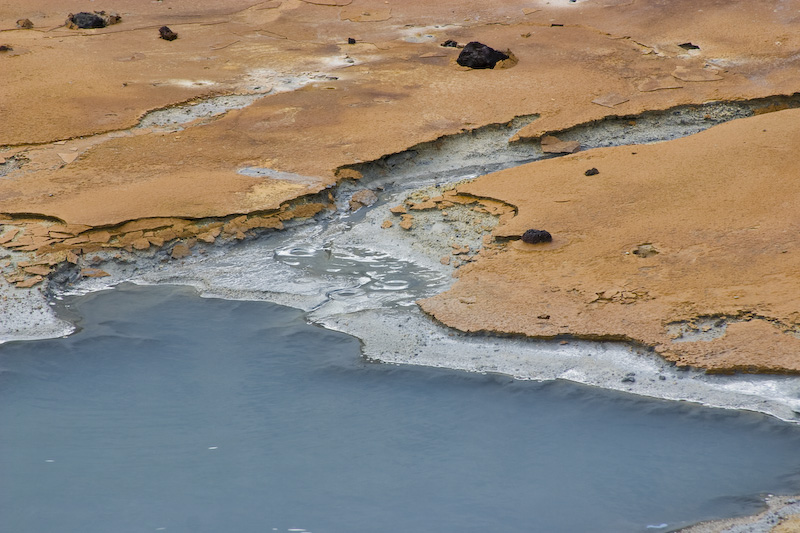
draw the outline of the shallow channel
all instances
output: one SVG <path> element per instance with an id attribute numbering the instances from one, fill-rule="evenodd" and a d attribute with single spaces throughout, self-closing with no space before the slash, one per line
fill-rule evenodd
<path id="1" fill-rule="evenodd" d="M 700 520 L 755 512 L 763 492 L 800 492 L 800 427 L 766 416 L 649 399 L 559 381 L 542 383 L 449 370 L 369 363 L 361 357 L 358 339 L 309 325 L 301 311 L 267 303 L 200 298 L 191 288 L 126 286 L 63 300 L 61 313 L 78 324 L 78 332 L 65 338 L 0 345 L 0 506 L 4 527 L 17 533 L 139 531 L 286 531 L 337 532 L 386 531 L 665 531 Z"/>

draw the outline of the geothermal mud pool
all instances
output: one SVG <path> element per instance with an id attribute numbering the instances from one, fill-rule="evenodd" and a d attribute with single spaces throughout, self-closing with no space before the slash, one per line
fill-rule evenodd
<path id="1" fill-rule="evenodd" d="M 94 402 L 114 404 L 120 368 L 165 349 L 170 354 L 133 372 L 143 384 L 163 373 L 189 379 L 177 388 L 191 391 L 199 378 L 230 377 L 207 387 L 239 415 L 244 443 L 270 404 L 246 371 L 236 378 L 218 358 L 242 337 L 247 351 L 275 333 L 248 321 L 264 313 L 299 336 L 352 347 L 356 336 L 367 362 L 352 359 L 333 374 L 345 374 L 410 395 L 413 423 L 447 425 L 421 416 L 424 402 L 454 383 L 467 384 L 446 401 L 468 404 L 477 390 L 535 400 L 517 412 L 502 401 L 494 414 L 480 410 L 484 397 L 458 418 L 508 419 L 510 425 L 553 411 L 558 424 L 532 418 L 524 436 L 497 426 L 478 433 L 519 436 L 522 455 L 545 456 L 571 446 L 599 494 L 620 496 L 592 521 L 609 531 L 674 529 L 698 520 L 753 512 L 762 499 L 771 507 L 753 520 L 701 524 L 696 531 L 790 531 L 797 523 L 797 501 L 764 493 L 797 493 L 797 466 L 790 454 L 800 413 L 800 247 L 797 243 L 798 76 L 800 4 L 792 0 L 710 3 L 601 0 L 389 2 L 381 0 L 275 0 L 116 2 L 107 28 L 77 29 L 59 1 L 35 0 L 0 8 L 0 125 L 0 342 L 59 337 L 80 329 L 63 340 L 8 343 L 0 349 L 0 381 L 11 395 L 0 443 L 19 454 L 2 468 L 31 483 L 1 497 L 19 523 L 39 532 L 54 517 L 85 531 L 82 496 L 95 493 L 109 524 L 136 528 L 150 509 L 153 530 L 254 527 L 219 520 L 194 474 L 244 473 L 239 483 L 223 492 L 269 501 L 282 497 L 256 490 L 239 458 L 264 459 L 252 450 L 211 466 L 170 455 L 198 445 L 187 425 L 154 447 L 147 429 L 164 430 L 160 422 L 94 408 Z M 485 485 L 493 495 L 514 487 L 540 491 L 509 509 L 472 502 L 450 511 L 469 527 L 530 529 L 531 521 L 510 524 L 500 519 L 561 488 L 526 483 L 540 474 L 534 467 L 510 484 Z M 161 488 L 183 479 L 193 485 L 176 516 L 137 496 L 152 489 L 124 469 L 148 469 L 166 448 L 170 465 L 184 465 Z M 327 506 L 343 507 L 336 490 L 314 500 L 314 521 L 262 521 L 257 527 L 356 530 L 380 524 L 404 506 L 375 504 L 371 523 L 331 522 Z M 470 69 L 456 60 L 461 46 L 476 40 L 509 57 L 490 69 Z M 458 460 L 507 468 L 484 453 L 509 446 L 508 439 L 481 440 L 454 427 L 454 450 L 481 441 L 481 453 Z M 547 503 L 537 515 L 540 530 L 587 530 L 573 520 L 574 509 Z M 123 283 L 192 285 L 204 296 L 285 304 L 300 312 L 251 302 L 201 301 L 178 288 L 127 288 L 91 294 Z M 637 441 L 625 465 L 580 446 L 585 441 L 607 443 L 616 452 Z M 131 482 L 117 497 L 141 507 L 121 513 L 101 482 L 106 476 Z M 366 458 L 405 464 L 443 463 L 442 455 L 404 456 L 376 452 Z M 580 412 L 599 401 L 603 415 L 577 421 L 578 434 L 566 432 L 574 399 Z M 149 407 L 170 404 L 170 416 L 193 411 L 153 385 Z M 404 529 L 429 529 L 442 515 L 403 512 Z M 476 490 L 481 483 L 448 474 L 427 481 L 446 494 L 448 482 Z M 530 227 L 551 231 L 553 243 L 529 246 L 518 239 Z M 197 360 L 179 352 L 182 340 L 199 345 Z M 238 352 L 231 362 L 251 370 L 256 358 Z M 65 447 L 39 432 L 54 429 L 75 446 Z M 382 421 L 406 417 L 393 405 L 377 415 Z M 618 473 L 651 469 L 658 475 L 621 479 Z M 307 443 L 319 434 L 283 428 Z M 651 452 L 665 443 L 676 446 L 677 454 Z M 664 516 L 644 510 L 669 507 L 677 513 Z M 179 335 L 150 330 L 169 323 Z M 544 449 L 523 449 L 544 435 Z M 309 396 L 308 411 L 328 403 Z M 684 492 L 683 473 L 699 492 Z M 214 453 L 228 447 L 210 443 L 201 449 Z M 138 397 L 134 381 L 122 394 Z M 592 490 L 573 498 L 594 502 Z M 167 24 L 177 38 L 161 39 Z M 305 398 L 302 386 L 285 395 Z M 88 354 L 97 346 L 112 358 Z M 734 450 L 748 442 L 753 454 Z M 107 369 L 100 384 L 92 372 Z"/>

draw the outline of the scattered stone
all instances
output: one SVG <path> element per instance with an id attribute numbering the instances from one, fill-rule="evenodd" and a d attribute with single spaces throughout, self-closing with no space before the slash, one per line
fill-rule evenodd
<path id="1" fill-rule="evenodd" d="M 641 258 L 647 258 L 660 253 L 651 243 L 646 243 L 644 244 L 638 245 L 636 249 L 631 252 Z"/>
<path id="2" fill-rule="evenodd" d="M 109 277 L 110 275 L 109 273 L 101 269 L 95 268 L 86 268 L 81 270 L 80 275 L 86 278 L 92 278 Z"/>
<path id="3" fill-rule="evenodd" d="M 400 227 L 405 230 L 409 230 L 413 227 L 414 215 L 404 214 L 401 217 Z"/>
<path id="4" fill-rule="evenodd" d="M 11 228 L 0 237 L 0 245 L 6 244 L 10 242 L 22 231 L 18 228 Z"/>
<path id="5" fill-rule="evenodd" d="M 545 153 L 574 153 L 581 149 L 580 143 L 577 141 L 563 141 L 556 137 L 551 135 L 547 135 L 542 138 L 540 143 L 542 151 Z"/>
<path id="6" fill-rule="evenodd" d="M 172 41 L 178 38 L 178 34 L 173 31 L 167 26 L 163 26 L 159 28 L 160 38 L 168 41 Z"/>
<path id="7" fill-rule="evenodd" d="M 564 340 L 563 340 L 558 344 L 563 345 L 568 345 L 569 343 L 568 341 Z"/>
<path id="8" fill-rule="evenodd" d="M 356 211 L 362 207 L 370 206 L 377 202 L 378 200 L 376 193 L 369 189 L 365 189 L 355 193 L 352 197 L 349 204 L 351 211 Z"/>
<path id="9" fill-rule="evenodd" d="M 387 229 L 392 227 L 393 226 L 393 222 L 392 221 L 387 219 L 381 224 L 381 228 L 383 229 Z"/>
<path id="10" fill-rule="evenodd" d="M 121 22 L 121 16 L 114 14 L 106 14 L 105 11 L 96 11 L 92 13 L 86 12 L 82 12 L 75 14 L 69 14 L 65 25 L 70 29 L 90 29 L 103 28 L 109 25 L 115 24 Z"/>
<path id="11" fill-rule="evenodd" d="M 543 320 L 548 320 L 550 319 L 550 315 L 548 314 L 540 314 L 542 315 L 538 315 L 537 318 Z"/>
<path id="12" fill-rule="evenodd" d="M 352 38 L 348 38 L 347 43 L 353 45 L 351 44 L 356 44 L 356 39 Z"/>
<path id="13" fill-rule="evenodd" d="M 51 273 L 51 269 L 49 267 L 41 265 L 36 265 L 23 268 L 24 271 L 29 274 L 41 276 L 46 276 Z"/>
<path id="14" fill-rule="evenodd" d="M 633 383 L 636 381 L 635 377 L 635 373 L 631 372 L 626 374 L 625 375 L 621 381 L 624 383 Z"/>
<path id="15" fill-rule="evenodd" d="M 687 50 L 698 50 L 701 48 L 700 47 L 690 42 L 686 42 L 678 45 L 681 49 Z"/>
<path id="16" fill-rule="evenodd" d="M 20 19 L 16 21 L 16 24 L 18 28 L 23 29 L 31 29 L 34 27 L 33 22 L 26 18 L 24 19 Z"/>
<path id="17" fill-rule="evenodd" d="M 34 276 L 18 282 L 16 283 L 16 287 L 21 288 L 29 288 L 43 281 L 44 278 L 41 276 Z"/>
<path id="18" fill-rule="evenodd" d="M 8 52 L 13 51 L 13 47 L 9 45 L 0 45 L 0 52 Z"/>
<path id="19" fill-rule="evenodd" d="M 667 378 L 663 375 L 659 375 L 658 378 L 661 381 L 665 381 L 666 379 Z"/>
<path id="20" fill-rule="evenodd" d="M 552 241 L 552 235 L 548 232 L 544 230 L 533 229 L 529 229 L 522 234 L 521 240 L 528 244 L 532 244 L 543 243 Z"/>
<path id="21" fill-rule="evenodd" d="M 597 175 L 599 174 L 599 170 L 596 168 L 592 168 L 585 171 L 585 176 L 592 176 Z"/>
<path id="22" fill-rule="evenodd" d="M 171 254 L 172 259 L 178 259 L 183 258 L 189 256 L 191 253 L 189 247 L 185 244 L 180 243 L 175 245 L 172 249 Z M 244 238 L 244 235 L 241 236 Z"/>
<path id="23" fill-rule="evenodd" d="M 440 259 L 440 263 L 443 265 L 449 265 L 451 260 L 450 256 L 442 256 Z"/>
<path id="24" fill-rule="evenodd" d="M 441 47 L 449 47 L 456 48 L 459 46 L 458 45 L 457 41 L 451 40 L 447 40 L 440 44 Z"/>
<path id="25" fill-rule="evenodd" d="M 135 240 L 131 243 L 134 249 L 139 250 L 147 250 L 150 246 L 150 242 L 146 237 L 142 237 Z"/>
<path id="26" fill-rule="evenodd" d="M 457 59 L 459 65 L 475 69 L 493 69 L 498 62 L 504 60 L 509 59 L 509 55 L 498 51 L 484 44 L 474 41 L 467 44 L 460 53 Z"/>
<path id="27" fill-rule="evenodd" d="M 407 208 L 403 205 L 399 205 L 397 206 L 389 209 L 390 212 L 396 215 L 402 215 L 407 213 Z"/>

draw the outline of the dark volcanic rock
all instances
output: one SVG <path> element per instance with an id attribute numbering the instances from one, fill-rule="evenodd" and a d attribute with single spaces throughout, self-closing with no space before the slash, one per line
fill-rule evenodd
<path id="1" fill-rule="evenodd" d="M 599 174 L 599 172 L 597 168 L 591 168 L 584 172 L 585 176 L 593 176 Z"/>
<path id="2" fill-rule="evenodd" d="M 528 244 L 534 244 L 548 242 L 552 242 L 552 237 L 550 233 L 544 230 L 528 229 L 522 236 L 522 241 Z"/>
<path id="3" fill-rule="evenodd" d="M 167 26 L 162 26 L 159 30 L 160 38 L 168 41 L 172 41 L 178 38 L 178 34 L 174 32 Z"/>
<path id="4" fill-rule="evenodd" d="M 66 23 L 67 27 L 71 29 L 84 29 L 103 28 L 109 25 L 117 23 L 121 21 L 121 16 L 114 14 L 108 14 L 104 11 L 96 11 L 92 13 L 86 12 L 82 12 L 75 14 L 69 14 Z"/>
<path id="5" fill-rule="evenodd" d="M 348 38 L 348 44 L 356 44 L 356 39 L 352 38 Z"/>
<path id="6" fill-rule="evenodd" d="M 474 41 L 467 44 L 462 50 L 457 59 L 459 65 L 475 69 L 493 69 L 498 62 L 510 58 L 507 54 L 495 50 L 488 46 Z"/>
<path id="7" fill-rule="evenodd" d="M 13 51 L 13 47 L 9 45 L 0 45 L 0 52 L 8 52 Z"/>
<path id="8" fill-rule="evenodd" d="M 451 40 L 447 40 L 440 44 L 442 45 L 439 46 L 446 47 L 451 47 L 455 48 L 459 47 L 457 41 Z"/>

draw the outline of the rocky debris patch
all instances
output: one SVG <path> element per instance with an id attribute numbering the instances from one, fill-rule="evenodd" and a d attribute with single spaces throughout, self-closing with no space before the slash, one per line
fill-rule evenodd
<path id="1" fill-rule="evenodd" d="M 94 29 L 101 28 L 121 22 L 121 17 L 116 14 L 108 14 L 104 11 L 95 11 L 93 12 L 80 12 L 76 14 L 70 13 L 67 18 L 66 23 L 67 28 L 72 29 Z"/>
<path id="2" fill-rule="evenodd" d="M 123 253 L 152 257 L 162 250 L 166 250 L 163 260 L 183 258 L 191 254 L 191 250 L 200 243 L 211 244 L 244 240 L 266 230 L 283 229 L 285 221 L 310 218 L 327 208 L 327 204 L 312 202 L 298 202 L 271 213 L 233 216 L 222 219 L 193 220 L 177 218 L 156 218 L 131 221 L 112 228 L 96 228 L 47 220 L 9 217 L 0 218 L 0 272 L 7 282 L 19 288 L 29 288 L 47 279 L 63 263 L 82 265 L 88 261 L 96 264 L 104 259 L 97 255 L 90 260 L 86 259 L 90 254 L 104 254 L 107 258 L 120 260 Z M 81 273 L 81 277 L 99 277 L 85 269 Z M 10 251 L 3 255 L 4 250 Z"/>
<path id="3" fill-rule="evenodd" d="M 173 31 L 167 26 L 163 26 L 159 28 L 159 32 L 160 38 L 168 41 L 172 41 L 178 38 L 178 34 Z"/>
<path id="4" fill-rule="evenodd" d="M 468 67 L 474 69 L 494 69 L 498 62 L 511 58 L 508 54 L 498 51 L 486 45 L 476 41 L 467 44 L 460 53 L 457 59 L 457 63 L 461 66 Z"/>
<path id="5" fill-rule="evenodd" d="M 506 221 L 514 216 L 516 210 L 508 204 L 491 199 L 458 194 L 453 184 L 439 187 L 432 187 L 413 192 L 402 204 L 388 209 L 391 214 L 400 218 L 399 227 L 406 231 L 428 251 L 435 249 L 443 251 L 447 250 L 447 254 L 438 258 L 438 263 L 457 269 L 474 261 L 480 256 L 494 255 L 505 244 L 495 242 L 490 233 L 501 220 Z M 385 219 L 381 227 L 385 229 L 393 228 L 394 224 L 391 219 Z"/>

